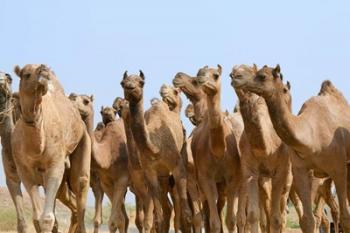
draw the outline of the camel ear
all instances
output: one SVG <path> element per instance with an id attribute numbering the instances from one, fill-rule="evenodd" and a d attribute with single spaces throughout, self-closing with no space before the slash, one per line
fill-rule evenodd
<path id="1" fill-rule="evenodd" d="M 6 73 L 5 76 L 6 76 L 9 83 L 10 84 L 12 84 L 12 78 L 10 74 Z"/>
<path id="2" fill-rule="evenodd" d="M 118 110 L 120 109 L 121 101 L 122 103 L 122 98 L 121 97 L 117 97 L 114 101 L 112 105 L 113 109 Z"/>
<path id="3" fill-rule="evenodd" d="M 94 100 L 94 95 L 91 95 L 90 98 L 91 102 L 95 101 Z"/>
<path id="4" fill-rule="evenodd" d="M 17 64 L 14 69 L 15 74 L 19 77 L 21 77 L 21 69 Z"/>
<path id="5" fill-rule="evenodd" d="M 126 70 L 123 75 L 123 80 L 124 80 L 128 77 L 127 70 Z"/>
<path id="6" fill-rule="evenodd" d="M 222 72 L 222 68 L 220 64 L 217 65 L 219 74 L 221 77 Z"/>
<path id="7" fill-rule="evenodd" d="M 102 115 L 104 108 L 104 106 L 101 106 L 100 114 L 101 113 Z"/>
<path id="8" fill-rule="evenodd" d="M 202 68 L 207 69 L 210 67 L 207 65 L 206 65 Z"/>
<path id="9" fill-rule="evenodd" d="M 142 70 L 139 70 L 139 76 L 144 80 L 145 80 L 145 76 Z"/>
<path id="10" fill-rule="evenodd" d="M 287 81 L 287 85 L 286 83 L 288 90 L 291 90 L 291 85 L 289 81 Z"/>
<path id="11" fill-rule="evenodd" d="M 253 67 L 253 71 L 256 73 L 258 70 L 258 68 L 256 64 L 254 62 Z"/>
<path id="12" fill-rule="evenodd" d="M 174 88 L 174 91 L 176 95 L 179 95 L 181 93 L 181 89 L 179 88 Z"/>
<path id="13" fill-rule="evenodd" d="M 72 93 L 67 97 L 71 100 L 76 100 L 76 99 L 78 95 L 76 93 Z"/>
<path id="14" fill-rule="evenodd" d="M 278 63 L 275 68 L 272 70 L 272 75 L 273 73 L 274 78 L 281 78 L 280 73 L 281 71 L 280 66 Z"/>

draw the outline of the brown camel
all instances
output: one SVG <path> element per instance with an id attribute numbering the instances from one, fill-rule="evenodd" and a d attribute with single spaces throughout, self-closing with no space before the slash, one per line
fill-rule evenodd
<path id="1" fill-rule="evenodd" d="M 151 231 L 153 223 L 153 204 L 152 200 L 147 183 L 145 179 L 145 173 L 143 169 L 142 162 L 142 157 L 136 145 L 131 131 L 130 122 L 130 117 L 129 102 L 119 97 L 117 97 L 113 103 L 113 107 L 117 112 L 119 116 L 123 119 L 125 132 L 126 133 L 128 153 L 128 167 L 131 180 L 131 190 L 135 193 L 136 205 L 136 218 L 135 223 L 140 233 L 143 232 L 148 233 Z"/>
<path id="2" fill-rule="evenodd" d="M 240 178 L 240 166 L 237 140 L 236 136 L 241 134 L 243 130 L 243 125 L 237 118 L 227 117 L 225 113 L 222 113 L 220 108 L 221 70 L 220 66 L 216 69 L 206 67 L 199 70 L 196 78 L 192 78 L 188 75 L 183 73 L 178 73 L 173 81 L 174 85 L 182 90 L 191 101 L 194 107 L 196 121 L 198 125 L 193 132 L 192 145 L 192 151 L 197 167 L 197 174 L 200 187 L 205 196 L 210 212 L 210 232 L 220 232 L 222 227 L 216 201 L 219 197 L 217 186 L 219 182 L 224 188 L 224 192 L 227 196 L 227 209 L 226 224 L 230 232 L 233 232 L 235 227 L 234 202 L 237 197 Z"/>
<path id="3" fill-rule="evenodd" d="M 186 161 L 187 169 L 187 188 L 191 202 L 193 221 L 192 223 L 194 232 L 198 233 L 201 231 L 202 217 L 201 203 L 201 199 L 198 187 L 198 184 L 196 176 L 196 171 L 191 149 L 192 136 L 186 139 L 182 151 L 184 158 L 187 162 Z M 160 90 L 160 94 L 164 102 L 168 105 L 170 110 L 175 112 L 179 114 L 181 113 L 182 102 L 180 94 L 181 90 L 180 89 L 165 85 L 163 85 Z M 179 210 L 180 206 L 175 202 L 174 204 L 175 208 L 175 220 L 174 218 L 176 228 L 179 228 L 180 224 L 180 214 L 181 210 Z M 174 189 L 172 193 L 176 193 L 176 189 Z M 194 111 L 193 113 L 188 113 L 194 115 Z M 175 232 L 179 230 L 175 229 Z"/>
<path id="4" fill-rule="evenodd" d="M 190 76 L 184 73 L 178 73 L 175 77 L 173 81 L 174 86 L 180 88 L 181 90 L 191 102 L 193 107 L 193 114 L 190 106 L 187 110 L 192 122 L 192 123 L 197 126 L 201 124 L 203 120 L 207 113 L 207 99 L 205 94 L 202 89 L 198 84 L 194 77 L 190 77 Z M 222 220 L 224 206 L 226 201 L 225 184 L 218 182 L 220 183 L 216 183 L 218 192 L 217 209 L 221 224 L 221 231 L 223 231 Z M 205 200 L 205 196 L 202 191 L 202 197 L 203 209 L 205 228 L 206 232 L 210 232 L 209 213 L 209 209 L 207 201 Z M 231 220 L 228 219 L 229 215 L 226 215 L 226 223 L 231 224 Z M 197 129 L 196 127 L 191 134 L 193 137 L 193 134 Z M 195 161 L 197 160 L 192 152 L 192 155 Z"/>
<path id="5" fill-rule="evenodd" d="M 15 67 L 15 72 L 20 78 L 20 84 L 19 91 L 21 111 L 22 115 L 16 124 L 11 138 L 12 150 L 20 177 L 25 187 L 31 198 L 33 210 L 33 218 L 37 232 L 51 232 L 55 223 L 54 210 L 55 198 L 60 187 L 63 178 L 66 162 L 68 159 L 70 168 L 66 175 L 69 185 L 72 189 L 77 200 L 77 213 L 74 217 L 77 221 L 77 232 L 85 232 L 84 217 L 86 200 L 88 188 L 91 153 L 91 142 L 83 122 L 78 113 L 65 95 L 62 87 L 59 83 L 54 74 L 44 65 L 26 65 L 22 69 L 18 66 Z M 43 185 L 46 192 L 45 199 L 44 209 L 42 209 L 39 193 L 39 185 Z"/>
<path id="6" fill-rule="evenodd" d="M 102 207 L 103 197 L 104 193 L 101 186 L 100 179 L 96 170 L 92 165 L 90 172 L 90 186 L 93 192 L 95 200 L 95 214 L 93 219 L 94 223 L 94 233 L 98 233 L 100 225 L 102 224 Z M 92 132 L 92 128 L 89 128 L 88 122 L 89 124 L 90 117 L 93 112 L 93 103 L 94 97 L 86 95 L 78 95 L 74 93 L 71 93 L 68 98 L 71 100 L 74 105 L 79 111 L 80 115 L 82 119 L 86 125 L 91 138 Z M 96 140 L 99 141 L 103 134 L 104 124 L 103 127 L 98 129 L 95 135 Z"/>
<path id="7" fill-rule="evenodd" d="M 312 211 L 311 186 L 311 180 L 308 174 L 312 168 L 316 177 L 329 177 L 334 181 L 336 188 L 339 201 L 341 223 L 343 227 L 344 232 L 350 233 L 350 216 L 347 206 L 347 180 L 348 176 L 347 168 L 347 164 L 350 160 L 350 107 L 340 91 L 336 89 L 330 81 L 323 82 L 318 96 L 313 97 L 305 102 L 297 117 L 292 114 L 288 104 L 291 98 L 289 92 L 285 92 L 285 86 L 283 83 L 279 65 L 274 68 L 265 66 L 254 75 L 247 77 L 234 79 L 237 87 L 241 86 L 245 90 L 251 91 L 263 97 L 266 101 L 272 122 L 279 137 L 288 145 L 297 152 L 292 157 L 293 172 L 296 190 L 303 204 L 303 216 L 300 222 L 303 232 L 315 232 L 315 220 Z"/>
<path id="8" fill-rule="evenodd" d="M 99 182 L 104 193 L 106 193 L 112 204 L 111 215 L 108 223 L 110 232 L 115 232 L 117 229 L 121 232 L 126 232 L 128 227 L 128 216 L 127 218 L 124 202 L 124 198 L 129 181 L 129 176 L 127 168 L 127 156 L 126 139 L 122 120 L 116 120 L 116 110 L 108 107 L 102 107 L 101 112 L 103 123 L 105 126 L 99 141 L 95 139 L 95 135 L 92 131 L 94 115 L 93 106 L 93 99 L 85 95 L 79 95 L 71 94 L 70 97 L 71 100 L 79 111 L 86 125 L 92 139 L 92 157 L 91 170 L 94 171 L 99 178 Z M 94 216 L 98 217 L 100 216 L 100 212 L 96 212 Z M 101 133 L 99 129 L 96 134 Z M 96 210 L 100 211 L 101 207 Z"/>
<path id="9" fill-rule="evenodd" d="M 272 179 L 271 208 L 268 213 L 267 220 L 268 226 L 270 225 L 268 232 L 284 232 L 285 225 L 283 224 L 286 220 L 285 211 L 292 179 L 290 156 L 293 152 L 278 136 L 273 127 L 265 101 L 262 97 L 250 92 L 242 90 L 239 86 L 235 86 L 234 79 L 242 77 L 253 75 L 257 72 L 256 67 L 242 66 L 238 67 L 234 67 L 230 75 L 232 79 L 232 84 L 239 99 L 239 107 L 244 123 L 244 132 L 248 140 L 250 150 L 242 154 L 241 161 L 242 161 L 243 183 L 242 192 L 246 193 L 244 200 L 240 199 L 240 203 L 244 203 L 248 199 L 247 214 L 247 219 L 251 227 L 251 232 L 258 233 L 259 213 L 259 186 L 258 182 L 260 177 L 267 177 Z M 245 225 L 239 225 L 239 232 L 244 232 Z M 289 86 L 284 90 L 289 92 Z"/>
<path id="10" fill-rule="evenodd" d="M 23 199 L 20 184 L 21 186 L 21 181 L 19 176 L 17 172 L 16 165 L 12 155 L 11 142 L 11 136 L 14 126 L 15 122 L 13 116 L 14 108 L 17 104 L 13 102 L 11 85 L 12 83 L 12 79 L 10 75 L 6 73 L 0 72 L 0 133 L 2 149 L 2 158 L 6 181 L 7 186 L 16 209 L 17 219 L 17 230 L 19 233 L 23 233 L 27 231 L 26 223 L 24 217 L 23 203 Z"/>
<path id="11" fill-rule="evenodd" d="M 185 227 L 184 231 L 189 233 L 192 220 L 191 213 L 187 198 L 187 177 L 185 163 L 182 158 L 181 151 L 184 140 L 184 134 L 180 118 L 178 114 L 169 110 L 169 107 L 164 103 L 160 102 L 152 107 L 144 114 L 143 105 L 143 88 L 145 79 L 144 75 L 140 70 L 140 75 L 129 75 L 125 72 L 121 84 L 124 90 L 125 99 L 129 101 L 130 117 L 130 126 L 134 140 L 141 155 L 146 159 L 143 159 L 143 165 L 152 195 L 156 213 L 156 231 L 162 232 L 162 208 L 160 200 L 160 190 L 158 176 L 168 176 L 172 173 L 181 201 L 181 217 Z"/>

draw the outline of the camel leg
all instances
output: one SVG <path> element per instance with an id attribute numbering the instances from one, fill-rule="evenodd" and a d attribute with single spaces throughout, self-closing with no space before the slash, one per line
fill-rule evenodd
<path id="1" fill-rule="evenodd" d="M 224 227 L 223 223 L 224 215 L 223 211 L 225 206 L 227 197 L 226 194 L 226 186 L 224 183 L 220 183 L 218 184 L 217 185 L 218 194 L 217 207 L 218 213 L 220 220 L 221 228 L 220 233 L 223 233 L 224 231 Z"/>
<path id="2" fill-rule="evenodd" d="M 149 185 L 149 187 L 153 201 L 154 206 L 155 210 L 155 225 L 156 229 L 155 229 L 157 233 L 162 233 L 163 217 L 163 211 L 161 203 L 161 192 L 157 174 L 155 171 L 149 168 L 147 169 L 146 167 L 145 171 L 145 175 Z"/>
<path id="3" fill-rule="evenodd" d="M 83 233 L 87 232 L 86 231 L 84 220 L 86 205 L 87 195 L 89 187 L 90 179 L 90 174 L 91 152 L 91 144 L 90 137 L 86 131 L 80 143 L 74 152 L 70 157 L 71 165 L 69 177 L 72 189 L 76 196 L 77 202 L 77 212 L 78 226 L 77 231 Z"/>
<path id="4" fill-rule="evenodd" d="M 236 224 L 237 221 L 236 216 L 235 208 L 236 201 L 238 197 L 239 189 L 239 181 L 235 180 L 228 185 L 227 194 L 227 210 L 225 222 L 229 233 L 231 233 L 235 232 Z"/>
<path id="5" fill-rule="evenodd" d="M 78 222 L 77 221 L 77 207 L 76 198 L 74 194 L 69 188 L 68 186 L 66 177 L 65 176 L 58 191 L 57 195 L 57 199 L 58 199 L 66 206 L 70 209 L 71 213 L 71 220 L 69 230 L 68 232 L 70 233 L 74 233 L 76 231 Z"/>
<path id="6" fill-rule="evenodd" d="M 108 224 L 110 233 L 114 233 L 118 229 L 120 233 L 125 233 L 126 231 L 126 222 L 125 215 L 124 196 L 127 189 L 128 181 L 128 177 L 119 177 L 118 181 L 116 183 L 113 188 L 113 190 L 112 205 L 110 218 Z"/>
<path id="7" fill-rule="evenodd" d="M 191 200 L 192 206 L 192 212 L 193 220 L 192 222 L 194 230 L 194 233 L 199 233 L 201 232 L 202 222 L 202 213 L 200 196 L 199 191 L 197 187 L 195 178 L 194 178 L 193 174 L 190 174 L 188 177 L 188 192 Z"/>
<path id="8" fill-rule="evenodd" d="M 303 209 L 303 215 L 300 221 L 300 225 L 303 233 L 315 233 L 315 221 L 312 210 L 311 187 L 311 178 L 309 170 L 303 166 L 303 161 L 296 155 L 292 155 L 292 162 L 293 166 L 292 167 L 294 179 L 294 186 L 297 193 L 302 203 Z"/>
<path id="9" fill-rule="evenodd" d="M 64 169 L 65 171 L 64 161 L 58 161 L 57 164 L 52 165 L 52 167 L 47 170 L 45 175 L 44 178 L 44 186 L 46 194 L 45 196 L 45 200 L 44 209 L 39 222 L 41 230 L 42 233 L 51 233 L 54 225 L 55 220 L 54 209 L 56 197 L 62 181 L 63 181 Z"/>
<path id="10" fill-rule="evenodd" d="M 204 223 L 205 233 L 210 233 L 210 226 L 209 211 L 210 213 L 209 208 L 207 200 L 203 199 L 204 200 L 203 203 L 203 217 Z"/>
<path id="11" fill-rule="evenodd" d="M 161 191 L 161 200 L 163 212 L 163 219 L 162 232 L 165 233 L 169 232 L 170 228 L 170 224 L 172 211 L 173 207 L 168 197 L 169 189 L 169 177 L 167 176 L 165 177 L 159 177 L 158 179 L 160 183 Z"/>
<path id="12" fill-rule="evenodd" d="M 170 193 L 171 198 L 174 206 L 174 231 L 175 233 L 179 233 L 180 232 L 181 222 L 181 209 L 180 198 L 178 193 L 176 187 L 172 187 Z"/>
<path id="13" fill-rule="evenodd" d="M 126 208 L 125 203 L 125 195 L 124 195 L 122 208 L 123 214 L 125 221 L 125 231 L 128 232 L 129 222 L 129 217 L 128 217 Z"/>
<path id="14" fill-rule="evenodd" d="M 103 196 L 104 194 L 102 188 L 100 184 L 99 178 L 96 176 L 98 175 L 93 172 L 91 172 L 90 183 L 90 185 L 92 189 L 93 194 L 95 198 L 95 212 L 93 220 L 94 224 L 94 233 L 98 233 L 99 232 L 99 228 L 102 223 L 102 208 Z"/>
<path id="15" fill-rule="evenodd" d="M 330 233 L 330 223 L 328 219 L 328 218 L 324 212 L 323 211 L 321 221 L 321 225 L 323 226 L 325 230 L 324 232 L 329 233 Z"/>
<path id="16" fill-rule="evenodd" d="M 204 177 L 203 175 L 199 174 L 198 179 L 199 179 L 199 183 L 204 194 L 208 205 L 209 213 L 210 232 L 213 233 L 219 233 L 221 229 L 221 225 L 219 216 L 217 208 L 216 201 L 218 198 L 218 194 L 216 185 L 215 181 L 210 178 Z"/>
<path id="17" fill-rule="evenodd" d="M 295 189 L 294 184 L 293 184 L 290 191 L 289 196 L 290 200 L 294 206 L 296 210 L 299 219 L 300 221 L 303 215 L 303 209 L 302 204 L 297 194 Z"/>
<path id="18" fill-rule="evenodd" d="M 259 206 L 259 197 L 258 192 L 259 194 L 258 180 L 255 176 L 251 176 L 248 182 L 247 187 L 248 200 L 247 207 L 247 221 L 249 224 L 251 229 L 251 233 L 258 233 L 259 231 L 259 213 L 260 215 Z"/>
<path id="19" fill-rule="evenodd" d="M 340 212 L 340 219 L 344 233 L 350 233 L 350 215 L 348 210 L 347 201 L 347 170 L 345 166 L 345 169 L 340 169 L 338 170 L 343 172 L 339 172 L 339 174 L 332 176 L 334 182 L 336 187 L 336 190 L 338 197 Z"/>
<path id="20" fill-rule="evenodd" d="M 245 233 L 247 229 L 246 224 L 246 210 L 248 198 L 247 195 L 247 179 L 243 177 L 240 185 L 239 196 L 238 208 L 237 217 L 237 225 L 238 233 Z"/>
<path id="21" fill-rule="evenodd" d="M 330 207 L 331 211 L 332 218 L 333 220 L 335 233 L 338 233 L 339 231 L 339 207 L 331 192 L 332 185 L 332 181 L 333 180 L 329 179 L 325 181 L 324 188 L 324 197 L 327 205 Z"/>
<path id="22" fill-rule="evenodd" d="M 285 210 L 287 203 L 287 195 L 283 195 L 289 193 L 290 185 L 288 181 L 291 180 L 289 176 L 291 176 L 290 169 L 289 167 L 280 168 L 282 169 L 278 169 L 276 173 L 272 179 L 272 185 L 271 202 L 270 233 L 278 233 L 282 231 L 285 214 Z"/>
<path id="23" fill-rule="evenodd" d="M 321 225 L 323 216 L 325 201 L 323 197 L 319 192 L 316 197 L 315 204 L 315 208 L 314 212 L 316 223 L 316 231 L 319 232 L 320 230 Z M 329 223 L 328 224 L 329 226 Z"/>
<path id="24" fill-rule="evenodd" d="M 136 215 L 135 224 L 139 232 L 140 233 L 144 233 L 144 215 L 145 217 L 144 208 L 144 204 L 141 198 L 137 195 L 135 195 L 136 203 Z"/>
<path id="25" fill-rule="evenodd" d="M 269 179 L 263 178 L 261 177 L 259 180 L 259 195 L 260 215 L 260 224 L 261 232 L 269 232 L 270 226 L 271 206 L 271 189 Z"/>
<path id="26" fill-rule="evenodd" d="M 27 231 L 27 227 L 24 216 L 23 203 L 23 198 L 21 188 L 21 182 L 16 171 L 11 171 L 13 166 L 8 166 L 10 165 L 5 163 L 7 163 L 5 157 L 3 157 L 3 162 L 6 179 L 6 184 L 14 204 L 16 210 L 17 222 L 17 232 L 22 233 L 26 233 Z"/>
<path id="27" fill-rule="evenodd" d="M 187 172 L 185 167 L 182 161 L 179 161 L 178 165 L 177 166 L 173 171 L 173 176 L 175 180 L 175 184 L 180 198 L 181 208 L 181 218 L 182 224 L 181 224 L 184 228 L 184 233 L 189 232 L 191 232 L 192 216 L 192 212 L 189 206 L 189 204 L 187 194 Z M 178 156 L 181 157 L 181 155 Z"/>

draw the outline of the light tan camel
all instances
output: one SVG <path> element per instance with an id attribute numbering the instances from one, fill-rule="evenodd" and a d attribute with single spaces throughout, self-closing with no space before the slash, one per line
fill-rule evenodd
<path id="1" fill-rule="evenodd" d="M 102 224 L 102 207 L 103 197 L 104 193 L 101 186 L 100 179 L 97 172 L 92 165 L 90 172 L 90 186 L 93 192 L 95 200 L 95 212 L 93 220 L 94 222 L 94 233 L 98 233 L 100 225 Z M 94 133 L 92 130 L 92 124 L 90 128 L 89 122 L 91 119 L 91 114 L 93 114 L 93 103 L 94 97 L 86 95 L 78 95 L 75 93 L 71 93 L 68 98 L 69 98 L 77 109 L 78 109 L 82 119 L 86 125 L 90 136 Z M 98 129 L 95 136 L 96 140 L 99 141 L 103 133 L 104 125 Z"/>
<path id="2" fill-rule="evenodd" d="M 300 222 L 303 232 L 315 232 L 315 220 L 312 211 L 311 180 L 308 174 L 310 169 L 313 169 L 316 177 L 329 177 L 334 181 L 336 188 L 339 201 L 341 223 L 343 227 L 344 232 L 350 233 L 350 216 L 347 206 L 347 164 L 350 159 L 350 108 L 346 100 L 343 96 L 333 85 L 330 81 L 323 82 L 318 96 L 311 98 L 305 103 L 300 111 L 298 116 L 294 116 L 289 108 L 288 103 L 291 98 L 289 93 L 285 91 L 285 86 L 282 80 L 279 65 L 274 68 L 265 66 L 254 75 L 247 77 L 235 79 L 236 86 L 255 93 L 263 97 L 267 104 L 272 122 L 277 133 L 284 142 L 296 151 L 296 155 L 292 156 L 293 172 L 296 190 L 303 204 L 303 216 Z"/>
<path id="3" fill-rule="evenodd" d="M 207 113 L 207 99 L 205 94 L 202 89 L 198 84 L 194 77 L 192 77 L 184 73 L 178 73 L 175 77 L 173 81 L 174 86 L 180 88 L 181 90 L 191 102 L 193 106 L 193 113 L 190 113 L 191 107 L 187 110 L 192 122 L 197 126 L 201 124 Z M 217 209 L 221 224 L 221 233 L 223 230 L 222 222 L 223 210 L 225 205 L 226 199 L 226 188 L 224 183 L 216 183 L 218 194 Z M 209 209 L 208 204 L 205 198 L 205 196 L 202 191 L 203 212 L 205 231 L 210 233 L 209 213 Z M 228 221 L 228 215 L 226 215 L 226 222 L 232 226 L 231 221 L 232 220 Z M 191 134 L 191 138 L 197 129 L 195 128 Z M 192 154 L 195 162 L 196 160 L 195 156 L 196 155 Z"/>
<path id="4" fill-rule="evenodd" d="M 142 157 L 136 145 L 131 131 L 130 122 L 130 117 L 129 102 L 119 97 L 117 97 L 113 103 L 113 107 L 117 112 L 119 116 L 123 119 L 126 136 L 127 140 L 128 156 L 128 167 L 131 180 L 131 190 L 135 193 L 136 205 L 136 225 L 140 233 L 145 232 L 147 233 L 151 231 L 153 223 L 153 208 L 154 210 L 152 199 L 145 177 L 145 173 L 142 166 Z"/>
<path id="5" fill-rule="evenodd" d="M 92 147 L 92 157 L 91 170 L 95 172 L 99 179 L 103 192 L 106 193 L 112 204 L 111 214 L 108 223 L 110 232 L 115 232 L 117 229 L 121 232 L 126 232 L 128 227 L 128 216 L 127 218 L 124 202 L 124 196 L 126 192 L 129 181 L 129 174 L 127 168 L 128 164 L 127 157 L 126 139 L 123 122 L 122 120 L 116 120 L 116 110 L 108 107 L 102 107 L 101 110 L 102 119 L 104 126 L 103 130 L 98 130 L 96 134 L 101 134 L 98 141 L 95 139 L 95 135 L 92 131 L 94 115 L 93 106 L 93 100 L 90 96 L 71 94 L 70 98 L 74 105 L 79 111 L 87 127 L 93 142 Z M 100 216 L 100 212 L 96 212 L 95 214 L 96 218 Z M 102 207 L 96 209 L 100 211 Z"/>
<path id="6" fill-rule="evenodd" d="M 196 122 L 200 122 L 193 132 L 192 145 L 192 151 L 197 167 L 197 174 L 200 188 L 204 194 L 209 207 L 210 214 L 210 232 L 220 232 L 222 228 L 216 200 L 221 196 L 218 192 L 217 185 L 220 182 L 223 187 L 224 192 L 227 196 L 227 206 L 226 225 L 230 232 L 233 232 L 235 227 L 234 200 L 237 198 L 240 178 L 240 167 L 237 138 L 235 136 L 240 134 L 243 130 L 243 123 L 234 118 L 225 117 L 225 114 L 221 112 L 220 104 L 221 74 L 221 66 L 216 69 L 206 67 L 199 70 L 196 78 L 192 78 L 188 75 L 183 73 L 178 73 L 173 81 L 174 85 L 180 88 L 193 103 L 194 107 Z"/>
<path id="7" fill-rule="evenodd" d="M 86 198 L 88 190 L 91 153 L 91 141 L 83 122 L 79 114 L 64 94 L 64 91 L 53 73 L 44 65 L 26 65 L 22 69 L 18 66 L 15 67 L 15 72 L 20 78 L 20 84 L 19 91 L 21 111 L 22 115 L 16 124 L 11 138 L 12 150 L 20 177 L 25 187 L 31 198 L 33 210 L 33 218 L 37 231 L 46 233 L 51 232 L 55 222 L 54 211 L 55 198 L 61 184 L 65 170 L 66 160 L 69 161 L 70 168 L 66 176 L 69 183 L 77 199 L 77 215 L 73 217 L 78 221 L 77 232 L 85 232 L 84 218 Z M 42 209 L 39 192 L 39 185 L 43 185 L 46 192 L 45 199 L 44 209 Z"/>
<path id="8" fill-rule="evenodd" d="M 143 89 L 145 78 L 141 70 L 139 75 L 129 75 L 125 72 L 121 84 L 124 90 L 125 99 L 129 101 L 130 117 L 130 124 L 133 137 L 142 157 L 144 157 L 143 162 L 146 177 L 149 183 L 149 187 L 152 195 L 156 213 L 156 228 L 157 232 L 162 232 L 162 208 L 160 200 L 161 197 L 158 176 L 168 176 L 171 174 L 174 176 L 175 182 L 181 201 L 181 217 L 185 227 L 184 231 L 189 233 L 192 221 L 191 212 L 187 198 L 187 177 L 185 163 L 182 158 L 181 151 L 184 140 L 183 130 L 180 118 L 178 114 L 169 110 L 169 107 L 164 103 L 160 102 L 152 107 L 144 114 L 143 105 Z"/>
<path id="9" fill-rule="evenodd" d="M 12 199 L 15 206 L 17 217 L 17 232 L 22 233 L 27 232 L 27 226 L 24 218 L 23 199 L 21 189 L 21 181 L 19 176 L 17 172 L 16 165 L 12 155 L 11 142 L 11 136 L 14 126 L 15 122 L 13 118 L 14 107 L 17 104 L 12 101 L 12 95 L 13 95 L 11 86 L 12 82 L 12 79 L 10 75 L 6 73 L 0 72 L 0 133 L 2 149 L 2 158 L 5 176 L 6 178 L 6 183 Z"/>
<path id="10" fill-rule="evenodd" d="M 187 188 L 190 199 L 192 210 L 192 221 L 193 229 L 195 233 L 199 233 L 201 231 L 202 221 L 202 216 L 201 199 L 197 180 L 196 175 L 196 171 L 191 149 L 192 136 L 190 136 L 185 142 L 182 150 L 183 156 L 186 161 L 187 169 Z M 182 102 L 180 94 L 181 90 L 177 88 L 171 86 L 163 85 L 160 90 L 160 94 L 164 102 L 168 105 L 170 110 L 175 112 L 179 114 L 181 113 Z M 175 209 L 175 220 L 174 218 L 176 228 L 179 228 L 180 224 L 180 214 L 181 210 L 179 210 L 180 206 L 176 203 L 174 203 Z M 176 189 L 174 189 L 172 193 L 176 193 Z M 188 113 L 194 115 L 194 111 L 193 113 Z"/>
<path id="11" fill-rule="evenodd" d="M 273 127 L 266 104 L 264 99 L 253 93 L 242 90 L 239 86 L 235 86 L 234 79 L 254 75 L 257 71 L 256 67 L 242 66 L 238 67 L 234 67 L 230 75 L 232 79 L 232 84 L 239 99 L 239 107 L 244 123 L 244 132 L 248 140 L 250 150 L 242 154 L 241 161 L 242 162 L 243 182 L 242 192 L 246 193 L 244 200 L 240 199 L 240 203 L 245 203 L 248 199 L 247 214 L 247 219 L 251 227 L 251 232 L 258 233 L 259 229 L 259 186 L 258 182 L 260 177 L 267 177 L 272 179 L 272 188 L 270 208 L 267 218 L 269 228 L 268 232 L 276 233 L 285 231 L 286 213 L 285 209 L 292 180 L 290 156 L 293 152 L 278 136 Z M 239 232 L 244 232 L 245 225 L 239 225 Z M 284 90 L 289 92 L 289 86 Z"/>

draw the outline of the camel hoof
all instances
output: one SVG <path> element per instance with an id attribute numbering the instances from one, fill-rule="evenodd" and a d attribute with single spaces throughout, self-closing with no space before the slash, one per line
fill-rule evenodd
<path id="1" fill-rule="evenodd" d="M 40 223 L 41 232 L 44 233 L 49 232 L 51 233 L 54 226 L 55 218 L 53 213 L 50 213 L 45 216 L 42 216 L 39 223 Z"/>

